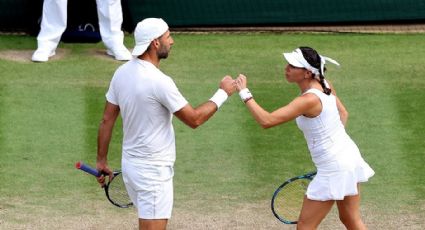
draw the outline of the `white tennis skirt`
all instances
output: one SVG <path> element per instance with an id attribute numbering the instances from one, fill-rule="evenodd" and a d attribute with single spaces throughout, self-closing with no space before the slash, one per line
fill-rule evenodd
<path id="1" fill-rule="evenodd" d="M 351 196 L 359 194 L 357 184 L 361 182 L 365 182 L 376 173 L 361 157 L 354 160 L 353 158 L 349 161 L 340 161 L 336 160 L 318 168 L 317 174 L 309 185 L 306 194 L 308 199 L 320 201 L 337 200 L 343 200 L 345 196 Z"/>

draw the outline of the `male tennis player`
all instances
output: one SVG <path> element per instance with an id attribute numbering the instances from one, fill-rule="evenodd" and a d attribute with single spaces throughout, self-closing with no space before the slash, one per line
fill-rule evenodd
<path id="1" fill-rule="evenodd" d="M 138 23 L 134 33 L 136 45 L 132 53 L 135 58 L 119 67 L 112 78 L 106 97 L 106 104 L 98 135 L 97 169 L 102 171 L 112 176 L 112 172 L 107 165 L 107 155 L 113 127 L 120 112 L 123 122 L 122 171 L 128 194 L 138 211 L 139 223 L 139 229 L 165 229 L 172 212 L 173 200 L 173 165 L 176 157 L 175 138 L 172 122 L 173 114 L 191 128 L 195 128 L 207 121 L 235 90 L 231 76 L 225 76 L 220 83 L 220 87 L 210 100 L 195 108 L 192 107 L 179 91 L 172 79 L 159 70 L 160 60 L 167 57 L 174 42 L 167 25 L 162 19 L 154 18 L 148 18 Z M 102 186 L 105 182 L 105 177 L 101 176 L 97 180 Z"/>

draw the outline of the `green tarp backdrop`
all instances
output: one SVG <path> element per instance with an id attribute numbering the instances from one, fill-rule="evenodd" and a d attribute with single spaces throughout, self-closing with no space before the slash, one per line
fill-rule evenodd
<path id="1" fill-rule="evenodd" d="M 122 0 L 124 15 L 123 29 L 131 33 L 137 22 L 147 17 L 160 17 L 165 19 L 171 27 L 220 26 L 261 26 L 329 24 L 357 24 L 380 23 L 398 23 L 425 22 L 425 0 L 291 0 L 177 0 Z M 0 0 L 0 31 L 20 31 L 31 32 L 38 31 L 39 27 L 38 22 L 41 15 L 42 0 Z M 68 21 L 71 26 L 75 20 L 89 20 L 96 19 L 97 13 L 95 7 L 94 0 L 69 0 L 69 4 L 74 6 L 69 15 Z"/>
<path id="2" fill-rule="evenodd" d="M 326 24 L 338 23 L 343 24 L 366 23 L 401 22 L 425 21 L 425 0 L 290 0 L 210 0 L 206 1 L 194 0 L 128 0 L 130 10 L 133 20 L 137 22 L 146 17 L 163 17 L 172 27 L 207 26 L 234 26 L 267 25 L 313 24 Z"/>

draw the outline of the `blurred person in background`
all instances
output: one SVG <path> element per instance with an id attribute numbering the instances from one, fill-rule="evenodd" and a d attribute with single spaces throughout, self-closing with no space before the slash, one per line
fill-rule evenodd
<path id="1" fill-rule="evenodd" d="M 44 0 L 40 31 L 37 37 L 37 49 L 32 56 L 32 61 L 37 62 L 47 62 L 49 58 L 55 55 L 56 49 L 67 26 L 67 10 L 68 0 Z M 131 54 L 127 48 L 123 45 L 124 34 L 121 28 L 123 18 L 121 0 L 96 0 L 99 25 L 101 38 L 107 49 L 107 54 L 120 61 L 126 61 L 132 58 Z"/>

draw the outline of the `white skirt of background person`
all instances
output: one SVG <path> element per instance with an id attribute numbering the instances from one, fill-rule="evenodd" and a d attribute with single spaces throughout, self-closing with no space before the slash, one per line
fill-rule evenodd
<path id="1" fill-rule="evenodd" d="M 38 44 L 38 48 L 47 51 L 54 51 L 60 42 L 61 37 L 67 26 L 67 8 L 68 0 L 44 0 L 40 32 L 37 37 Z M 99 25 L 102 41 L 108 49 L 112 50 L 116 47 L 121 47 L 123 44 L 124 34 L 121 29 L 123 19 L 121 1 L 119 0 L 96 0 Z"/>
<path id="2" fill-rule="evenodd" d="M 173 174 L 174 176 L 173 166 L 141 164 L 137 163 L 133 163 L 123 158 L 122 161 L 122 172 L 123 178 L 126 188 L 131 200 L 138 211 L 138 217 L 142 219 L 170 219 L 171 217 L 173 205 Z"/>
<path id="3" fill-rule="evenodd" d="M 358 195 L 357 183 L 361 182 L 365 182 L 374 175 L 374 171 L 363 159 L 357 146 L 347 134 L 340 118 L 336 103 L 336 97 L 333 95 L 327 95 L 316 89 L 310 89 L 304 93 L 312 93 L 320 98 L 322 105 L 322 111 L 319 116 L 312 118 L 301 116 L 296 119 L 298 127 L 303 131 L 305 137 L 314 163 L 317 169 L 317 174 L 309 185 L 306 194 L 308 199 L 321 201 L 334 200 L 343 200 L 345 196 Z"/>

